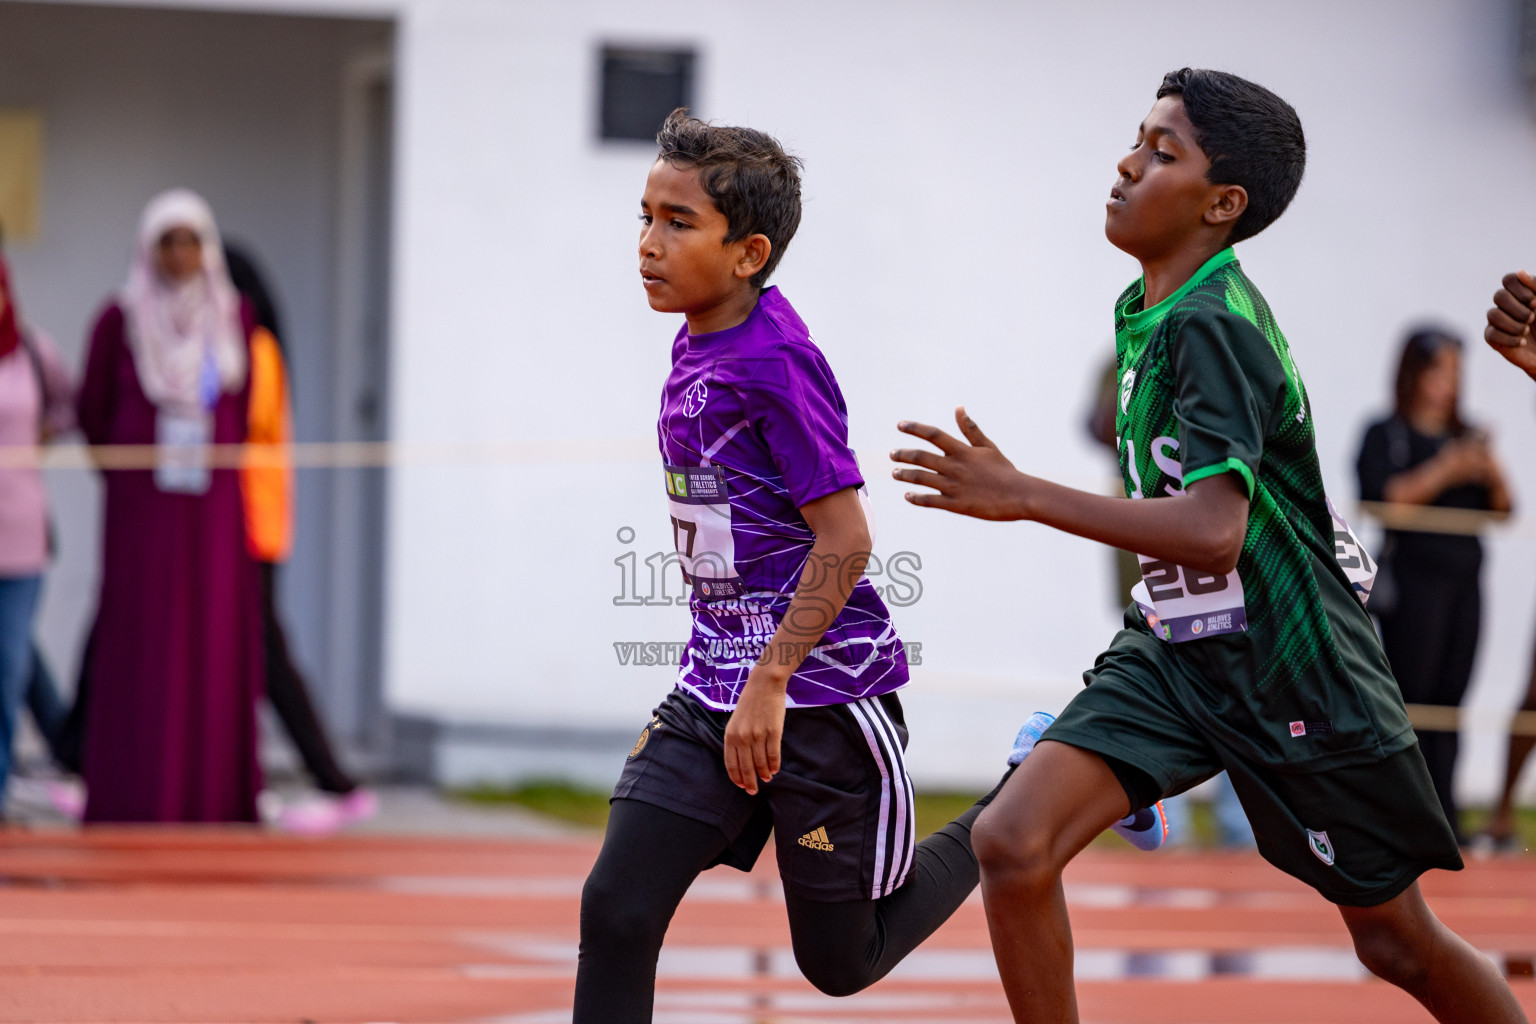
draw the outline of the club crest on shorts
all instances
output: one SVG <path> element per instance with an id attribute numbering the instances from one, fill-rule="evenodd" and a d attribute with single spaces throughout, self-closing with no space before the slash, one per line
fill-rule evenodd
<path id="1" fill-rule="evenodd" d="M 1331 866 L 1335 864 L 1335 852 L 1326 831 L 1315 831 L 1307 829 L 1308 844 L 1314 855 L 1326 865 Z"/>
<path id="2" fill-rule="evenodd" d="M 632 759 L 638 755 L 647 744 L 652 731 L 660 728 L 660 722 L 659 717 L 651 720 L 643 729 L 636 743 L 630 752 L 628 758 Z"/>

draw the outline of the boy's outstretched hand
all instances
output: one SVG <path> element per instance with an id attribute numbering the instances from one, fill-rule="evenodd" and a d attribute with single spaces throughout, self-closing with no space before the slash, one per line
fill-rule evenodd
<path id="1" fill-rule="evenodd" d="M 1502 282 L 1503 287 L 1494 295 L 1494 306 L 1488 310 L 1485 340 L 1508 361 L 1536 379 L 1536 281 L 1525 270 L 1505 275 Z"/>
<path id="2" fill-rule="evenodd" d="M 1028 481 L 984 434 L 961 406 L 956 409 L 956 422 L 967 441 L 962 441 L 934 426 L 908 421 L 898 422 L 898 429 L 929 442 L 941 450 L 939 455 L 924 449 L 899 449 L 891 452 L 891 460 L 920 468 L 898 468 L 892 471 L 895 479 L 931 488 L 938 493 L 908 492 L 904 498 L 913 504 L 943 509 L 985 520 L 1003 521 L 1026 518 L 1023 496 Z"/>

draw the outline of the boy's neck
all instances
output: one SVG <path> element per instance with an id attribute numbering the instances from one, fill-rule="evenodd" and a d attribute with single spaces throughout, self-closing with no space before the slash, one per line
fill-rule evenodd
<path id="1" fill-rule="evenodd" d="M 757 305 L 761 292 L 758 288 L 749 286 L 729 296 L 711 307 L 685 314 L 689 335 L 698 335 L 715 333 L 735 327 L 746 321 Z"/>
<path id="2" fill-rule="evenodd" d="M 1144 289 L 1142 308 L 1149 309 L 1166 299 L 1192 278 L 1205 263 L 1229 246 L 1223 238 L 1219 243 L 1215 242 L 1181 248 L 1163 257 L 1142 261 Z"/>

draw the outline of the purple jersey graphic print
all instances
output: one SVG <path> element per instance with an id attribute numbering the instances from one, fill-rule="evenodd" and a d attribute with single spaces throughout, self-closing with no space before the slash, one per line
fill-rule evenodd
<path id="1" fill-rule="evenodd" d="M 673 367 L 663 390 L 658 432 L 673 533 L 690 598 L 694 627 L 677 682 L 710 708 L 733 709 L 752 668 L 786 612 L 815 539 L 798 508 L 813 500 L 864 483 L 848 441 L 846 405 L 831 370 L 797 313 L 775 288 L 769 287 L 745 322 L 728 330 L 693 337 L 682 328 L 673 345 Z M 897 690 L 908 681 L 905 653 L 885 606 L 868 579 L 860 579 L 838 618 L 787 683 L 788 707 L 844 703 Z"/>

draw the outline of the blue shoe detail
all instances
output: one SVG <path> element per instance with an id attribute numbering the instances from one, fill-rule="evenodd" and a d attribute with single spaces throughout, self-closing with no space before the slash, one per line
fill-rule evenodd
<path id="1" fill-rule="evenodd" d="M 1042 712 L 1035 712 L 1026 721 L 1018 733 L 1007 761 L 1008 765 L 1016 765 L 1022 762 L 1032 750 L 1043 733 L 1055 720 L 1055 716 Z"/>
<path id="2" fill-rule="evenodd" d="M 1155 850 L 1162 846 L 1168 837 L 1168 823 L 1160 800 L 1152 806 L 1140 809 L 1111 826 L 1111 830 L 1125 839 L 1138 849 L 1145 851 Z"/>

